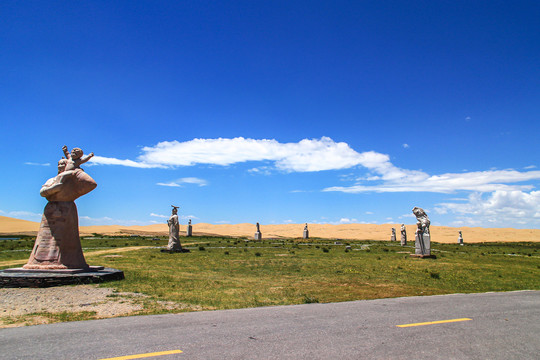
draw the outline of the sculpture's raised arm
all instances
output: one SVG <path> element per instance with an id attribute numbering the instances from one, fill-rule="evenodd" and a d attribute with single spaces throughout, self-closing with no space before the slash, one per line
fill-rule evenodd
<path id="1" fill-rule="evenodd" d="M 80 160 L 80 164 L 86 163 L 88 161 L 94 156 L 94 154 L 92 151 L 90 154 L 86 156 L 81 158 Z"/>
<path id="2" fill-rule="evenodd" d="M 66 158 L 67 159 L 71 159 L 70 152 L 69 154 L 68 149 L 66 145 L 65 144 L 62 148 L 64 154 Z"/>

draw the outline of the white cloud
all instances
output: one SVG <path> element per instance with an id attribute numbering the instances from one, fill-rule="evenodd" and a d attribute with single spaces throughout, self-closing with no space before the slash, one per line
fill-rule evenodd
<path id="1" fill-rule="evenodd" d="M 175 182 L 170 182 L 166 183 L 160 182 L 158 183 L 156 183 L 156 185 L 172 187 L 181 187 L 181 185 Z"/>
<path id="2" fill-rule="evenodd" d="M 263 166 L 261 167 L 253 168 L 248 170 L 248 172 L 253 174 L 260 175 L 269 175 L 273 172 L 271 172 L 271 168 L 267 166 Z"/>
<path id="3" fill-rule="evenodd" d="M 366 211 L 365 214 L 371 215 L 374 214 L 374 213 L 370 211 Z"/>
<path id="4" fill-rule="evenodd" d="M 474 193 L 470 194 L 467 203 L 441 203 L 436 205 L 435 212 L 439 214 L 453 213 L 457 215 L 457 219 L 453 225 L 482 226 L 505 226 L 512 227 L 525 225 L 529 226 L 540 225 L 540 191 L 535 191 L 527 192 L 515 190 L 507 191 L 503 190 L 499 190 L 485 196 L 479 193 Z"/>
<path id="5" fill-rule="evenodd" d="M 331 138 L 325 137 L 318 139 L 304 139 L 296 143 L 281 143 L 272 139 L 253 139 L 238 137 L 237 138 L 197 139 L 185 142 L 169 141 L 161 142 L 152 147 L 143 147 L 142 153 L 136 161 L 96 156 L 90 160 L 96 164 L 119 165 L 143 168 L 186 166 L 192 166 L 198 164 L 219 165 L 223 166 L 250 161 L 272 161 L 276 169 L 288 172 L 308 172 L 349 168 L 360 165 L 370 168 L 375 168 L 387 165 L 389 159 L 387 155 L 371 151 L 359 153 L 343 142 L 334 142 Z"/>
<path id="6" fill-rule="evenodd" d="M 540 179 L 540 171 L 521 172 L 514 170 L 496 170 L 462 173 L 449 173 L 431 176 L 426 173 L 419 171 L 398 169 L 389 163 L 386 166 L 382 166 L 375 170 L 383 174 L 382 180 L 384 180 L 382 184 L 374 185 L 367 185 L 359 184 L 348 187 L 335 186 L 324 189 L 323 191 L 339 191 L 349 193 L 374 192 L 426 192 L 449 193 L 460 190 L 483 192 L 520 190 L 528 190 L 532 189 L 532 185 L 506 185 L 506 184 Z"/>
<path id="7" fill-rule="evenodd" d="M 407 218 L 415 218 L 415 215 L 411 213 L 410 214 L 408 213 L 406 214 L 405 214 L 398 216 L 398 219 Z"/>
<path id="8" fill-rule="evenodd" d="M 534 169 L 538 167 L 534 165 L 530 165 L 523 168 L 526 169 Z"/>
<path id="9" fill-rule="evenodd" d="M 50 166 L 50 163 L 40 163 L 28 162 L 23 163 L 26 165 L 37 166 Z"/>
<path id="10" fill-rule="evenodd" d="M 406 149 L 410 147 L 407 143 L 405 143 L 401 146 L 404 146 L 402 147 Z"/>
<path id="11" fill-rule="evenodd" d="M 182 184 L 194 184 L 200 186 L 205 186 L 209 184 L 206 180 L 194 177 L 185 177 L 187 178 L 182 178 L 169 182 L 166 183 L 160 182 L 156 184 L 162 186 L 177 187 L 182 187 Z"/>
<path id="12" fill-rule="evenodd" d="M 348 219 L 350 218 L 342 218 L 336 223 L 339 224 L 345 224 L 358 223 L 358 220 L 354 218 Z"/>
<path id="13" fill-rule="evenodd" d="M 158 214 L 152 213 L 151 212 L 150 216 L 155 217 L 163 218 L 167 218 L 168 219 L 169 217 L 170 216 Z"/>
<path id="14" fill-rule="evenodd" d="M 4 211 L 0 210 L 0 214 L 4 215 L 3 216 L 32 221 L 40 221 L 42 217 L 42 213 L 35 213 L 28 211 Z"/>

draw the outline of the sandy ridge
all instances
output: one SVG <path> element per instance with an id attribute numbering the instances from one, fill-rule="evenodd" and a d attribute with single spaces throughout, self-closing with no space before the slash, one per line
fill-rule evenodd
<path id="1" fill-rule="evenodd" d="M 458 231 L 462 230 L 465 243 L 486 242 L 495 242 L 540 241 L 540 229 L 487 228 L 475 227 L 461 227 L 431 226 L 432 241 L 444 243 L 457 243 Z M 332 239 L 383 240 L 390 240 L 391 228 L 395 227 L 399 241 L 399 235 L 400 224 L 385 224 L 381 225 L 367 224 L 343 224 L 339 225 L 321 224 L 309 224 L 310 237 L 315 237 Z M 80 232 L 81 236 L 89 236 L 95 233 L 109 235 L 131 235 L 136 234 L 146 236 L 168 235 L 168 226 L 164 223 L 145 226 L 122 226 L 118 225 L 100 226 L 80 226 Z M 255 230 L 255 225 L 250 223 L 217 225 L 204 223 L 193 224 L 193 235 L 206 235 L 244 237 L 253 237 Z M 0 216 L 0 235 L 21 234 L 36 236 L 40 223 Z M 261 231 L 264 238 L 300 238 L 305 224 L 278 224 L 276 225 L 261 225 Z M 406 226 L 409 241 L 414 239 L 414 232 L 416 228 L 414 223 Z M 181 227 L 181 232 L 185 232 L 186 226 L 184 223 Z"/>

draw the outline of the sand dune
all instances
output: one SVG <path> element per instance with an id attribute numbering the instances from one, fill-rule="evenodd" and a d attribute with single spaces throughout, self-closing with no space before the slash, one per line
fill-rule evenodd
<path id="1" fill-rule="evenodd" d="M 458 231 L 462 230 L 465 243 L 505 241 L 503 242 L 529 241 L 540 241 L 540 229 L 485 228 L 475 227 L 463 227 L 459 228 L 440 226 L 431 226 L 432 241 L 444 243 L 457 243 Z M 339 225 L 317 224 L 309 224 L 310 237 L 334 239 L 385 240 L 390 240 L 391 228 L 395 227 L 399 241 L 399 224 L 374 225 L 370 224 L 345 224 Z M 168 229 L 166 223 L 144 226 L 122 226 L 118 225 L 102 226 L 80 226 L 80 235 L 85 236 L 95 233 L 111 235 L 136 234 L 149 236 L 158 235 L 168 235 Z M 253 237 L 255 230 L 255 225 L 250 223 L 215 225 L 205 223 L 193 224 L 193 235 L 215 235 L 241 237 Z M 0 234 L 4 235 L 19 234 L 36 235 L 39 228 L 40 223 L 0 216 Z M 260 229 L 264 238 L 301 238 L 304 224 L 283 224 L 281 225 L 261 225 Z M 406 225 L 408 240 L 414 240 L 415 225 Z M 181 234 L 185 233 L 186 225 L 181 225 Z"/>

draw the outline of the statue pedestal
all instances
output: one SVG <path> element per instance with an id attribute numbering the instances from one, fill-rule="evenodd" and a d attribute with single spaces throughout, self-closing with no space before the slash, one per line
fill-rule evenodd
<path id="1" fill-rule="evenodd" d="M 308 230 L 304 230 L 303 233 L 303 237 L 304 239 L 308 239 L 309 237 L 309 232 Z"/>
<path id="2" fill-rule="evenodd" d="M 79 236 L 77 207 L 73 201 L 51 201 L 45 207 L 35 244 L 27 264 L 22 267 L 25 269 L 38 269 L 42 270 L 53 269 L 88 269 L 89 267 L 85 260 L 83 253 Z"/>
<path id="3" fill-rule="evenodd" d="M 120 280 L 124 279 L 124 273 L 120 270 L 109 268 L 105 268 L 101 266 L 91 266 L 85 269 L 27 269 L 19 268 L 0 270 L 0 288 L 18 288 L 25 287 L 36 288 L 57 286 L 78 284 L 99 283 L 107 281 Z"/>
<path id="4" fill-rule="evenodd" d="M 417 231 L 415 238 L 415 254 L 411 254 L 412 257 L 427 258 L 436 258 L 436 256 L 435 255 L 431 255 L 430 242 L 430 235 L 429 233 L 425 233 L 421 236 Z"/>
<path id="5" fill-rule="evenodd" d="M 401 237 L 401 246 L 403 246 L 407 245 L 407 240 L 406 235 L 402 234 Z"/>
<path id="6" fill-rule="evenodd" d="M 254 235 L 254 240 L 262 240 L 262 233 L 260 232 L 256 232 Z"/>

